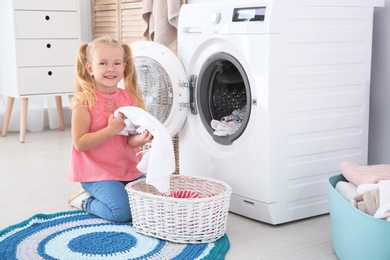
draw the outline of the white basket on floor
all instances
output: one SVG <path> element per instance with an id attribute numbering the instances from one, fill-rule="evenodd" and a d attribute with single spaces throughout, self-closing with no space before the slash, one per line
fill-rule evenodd
<path id="1" fill-rule="evenodd" d="M 199 194 L 200 198 L 175 198 L 163 196 L 154 186 L 146 184 L 145 179 L 141 179 L 126 185 L 126 189 L 129 196 L 132 214 L 134 229 L 138 232 L 147 235 L 178 243 L 207 243 L 212 242 L 222 237 L 226 232 L 227 220 L 230 200 L 231 190 L 230 186 L 220 181 L 212 179 L 178 175 L 171 175 L 170 187 L 172 192 L 183 190 L 189 190 Z"/>

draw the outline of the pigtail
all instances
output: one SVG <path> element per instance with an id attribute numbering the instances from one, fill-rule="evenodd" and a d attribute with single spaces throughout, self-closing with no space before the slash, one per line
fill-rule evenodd
<path id="1" fill-rule="evenodd" d="M 87 57 L 89 43 L 83 43 L 79 48 L 78 56 L 75 64 L 76 70 L 76 87 L 74 96 L 72 99 L 71 108 L 78 104 L 84 104 L 91 108 L 94 104 L 96 100 L 96 96 L 94 90 L 94 81 L 93 77 L 87 72 L 86 65 L 88 61 L 88 55 Z"/>

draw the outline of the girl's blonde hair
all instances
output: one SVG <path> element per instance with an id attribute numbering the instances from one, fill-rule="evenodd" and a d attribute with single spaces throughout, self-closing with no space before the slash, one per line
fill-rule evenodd
<path id="1" fill-rule="evenodd" d="M 145 110 L 145 105 L 142 96 L 141 90 L 137 81 L 137 75 L 130 46 L 127 44 L 121 44 L 116 40 L 108 36 L 103 36 L 93 40 L 92 42 L 84 43 L 80 46 L 78 56 L 76 62 L 76 74 L 77 80 L 75 93 L 72 99 L 71 107 L 73 107 L 77 104 L 83 104 L 90 108 L 96 103 L 96 97 L 94 83 L 94 79 L 88 72 L 86 68 L 87 62 L 91 63 L 92 55 L 96 47 L 103 45 L 108 45 L 112 47 L 117 47 L 123 52 L 123 62 L 125 66 L 123 81 L 124 88 L 132 94 L 137 99 L 137 105 Z"/>

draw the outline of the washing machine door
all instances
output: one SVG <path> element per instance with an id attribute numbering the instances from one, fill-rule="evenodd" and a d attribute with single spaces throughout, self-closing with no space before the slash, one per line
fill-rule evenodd
<path id="1" fill-rule="evenodd" d="M 172 137 L 178 133 L 184 123 L 189 110 L 189 85 L 185 71 L 177 56 L 169 49 L 163 45 L 152 41 L 139 41 L 129 44 L 132 50 L 133 56 L 138 78 L 138 82 L 141 88 L 147 111 L 158 119 L 167 129 L 170 133 Z"/>

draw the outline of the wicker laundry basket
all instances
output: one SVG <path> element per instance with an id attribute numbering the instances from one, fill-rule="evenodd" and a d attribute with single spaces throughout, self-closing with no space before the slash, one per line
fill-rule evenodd
<path id="1" fill-rule="evenodd" d="M 176 198 L 163 196 L 154 186 L 146 184 L 145 179 L 141 179 L 126 185 L 126 189 L 129 196 L 133 219 L 133 227 L 138 232 L 147 235 L 178 243 L 205 243 L 212 242 L 220 238 L 226 233 L 226 229 L 231 190 L 230 186 L 222 182 L 213 179 L 187 176 L 172 174 L 170 184 L 171 192 L 189 190 L 200 195 L 200 198 Z"/>

